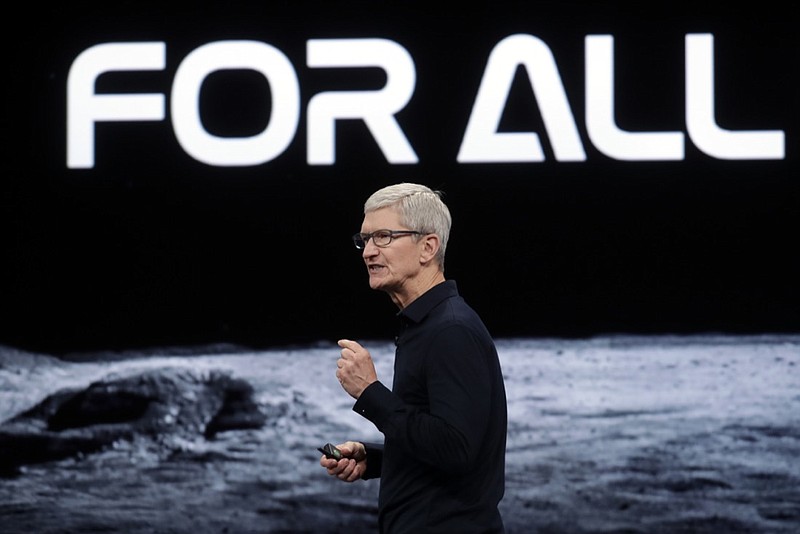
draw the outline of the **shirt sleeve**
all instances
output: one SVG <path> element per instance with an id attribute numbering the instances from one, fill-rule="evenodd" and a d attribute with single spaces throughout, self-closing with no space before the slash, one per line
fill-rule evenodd
<path id="1" fill-rule="evenodd" d="M 363 481 L 371 479 L 380 478 L 382 469 L 383 449 L 383 445 L 375 443 L 365 443 L 364 444 L 367 456 L 367 468 L 365 472 L 362 476 Z"/>
<path id="2" fill-rule="evenodd" d="M 487 429 L 492 395 L 489 368 L 485 351 L 468 327 L 453 324 L 436 334 L 424 358 L 424 370 L 429 398 L 429 411 L 405 404 L 398 396 L 379 382 L 373 383 L 362 394 L 354 406 L 354 410 L 374 423 L 385 437 L 419 460 L 451 473 L 467 472 L 477 459 L 480 447 Z"/>

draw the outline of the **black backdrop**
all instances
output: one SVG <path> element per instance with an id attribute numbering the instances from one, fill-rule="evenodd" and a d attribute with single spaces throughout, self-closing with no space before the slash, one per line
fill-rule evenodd
<path id="1" fill-rule="evenodd" d="M 376 188 L 399 181 L 416 181 L 444 191 L 455 220 L 445 272 L 483 316 L 495 336 L 581 336 L 607 333 L 778 332 L 800 330 L 797 243 L 800 191 L 797 163 L 798 90 L 798 35 L 791 16 L 772 1 L 738 8 L 726 3 L 492 2 L 459 9 L 404 2 L 229 2 L 214 8 L 145 2 L 73 3 L 52 7 L 22 6 L 4 36 L 7 95 L 4 100 L 0 300 L 4 314 L 0 343 L 54 352 L 224 342 L 261 345 L 392 336 L 394 308 L 386 296 L 369 291 L 361 259 L 348 238 L 360 227 L 362 202 Z M 207 42 L 246 38 L 269 43 L 289 56 L 300 82 L 301 118 L 292 144 L 274 160 L 255 166 L 219 167 L 197 162 L 181 149 L 169 121 L 169 92 L 176 69 L 188 52 Z M 781 160 L 725 161 L 705 155 L 686 136 L 684 161 L 619 162 L 600 153 L 589 141 L 584 120 L 584 37 L 607 33 L 615 37 L 616 116 L 619 127 L 632 131 L 685 131 L 684 37 L 693 31 L 715 35 L 716 123 L 731 129 L 784 130 L 787 155 Z M 501 130 L 538 132 L 547 158 L 539 163 L 458 164 L 456 157 L 489 53 L 502 38 L 519 32 L 537 36 L 552 49 L 588 157 L 584 162 L 556 161 L 528 79 L 518 71 L 501 123 Z M 385 79 L 373 69 L 312 69 L 306 66 L 307 39 L 381 37 L 401 43 L 414 59 L 417 77 L 413 98 L 396 117 L 420 159 L 413 165 L 389 164 L 362 122 L 337 123 L 335 165 L 314 166 L 306 164 L 305 113 L 309 98 L 322 91 L 379 88 Z M 95 168 L 66 168 L 66 78 L 73 60 L 85 49 L 101 42 L 163 41 L 168 59 L 164 71 L 109 75 L 97 92 L 160 92 L 168 96 L 165 121 L 97 124 Z M 270 114 L 269 84 L 251 72 L 231 71 L 207 77 L 201 103 L 204 126 L 218 135 L 247 136 L 264 129 Z"/>

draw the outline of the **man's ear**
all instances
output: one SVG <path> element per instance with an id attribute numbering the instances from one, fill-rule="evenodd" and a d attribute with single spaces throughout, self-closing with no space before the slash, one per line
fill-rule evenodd
<path id="1" fill-rule="evenodd" d="M 435 234 L 427 234 L 422 239 L 422 245 L 420 257 L 420 263 L 426 264 L 432 261 L 436 256 L 440 248 L 441 244 L 439 236 Z"/>

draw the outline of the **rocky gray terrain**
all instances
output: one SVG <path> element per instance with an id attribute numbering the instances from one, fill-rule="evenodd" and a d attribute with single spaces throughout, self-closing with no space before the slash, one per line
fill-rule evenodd
<path id="1" fill-rule="evenodd" d="M 260 351 L 167 349 L 136 353 L 75 355 L 67 360 L 0 347 L 0 532 L 63 533 L 67 532 L 174 533 L 237 532 L 372 532 L 375 524 L 377 481 L 347 484 L 328 478 L 318 464 L 318 445 L 350 439 L 381 439 L 376 430 L 350 410 L 352 403 L 333 376 L 338 350 L 332 343 L 314 346 Z M 508 532 L 549 533 L 798 532 L 800 522 L 800 338 L 791 336 L 707 337 L 680 338 L 599 338 L 587 340 L 499 340 L 498 347 L 505 375 L 509 406 L 507 490 L 502 506 Z M 367 341 L 382 380 L 391 383 L 392 343 Z"/>

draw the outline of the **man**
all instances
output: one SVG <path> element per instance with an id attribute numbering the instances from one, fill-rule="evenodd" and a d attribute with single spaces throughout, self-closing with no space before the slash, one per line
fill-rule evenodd
<path id="1" fill-rule="evenodd" d="M 494 342 L 481 320 L 459 295 L 454 281 L 444 280 L 444 259 L 452 218 L 439 193 L 420 185 L 403 183 L 380 189 L 366 201 L 361 232 L 352 237 L 366 264 L 371 289 L 385 291 L 399 308 L 400 331 L 396 341 L 394 382 L 391 391 L 379 381 L 369 351 L 355 341 L 343 339 L 336 374 L 344 390 L 356 400 L 352 409 L 376 425 L 384 436 L 383 446 L 351 441 L 338 445 L 343 457 L 339 460 L 322 457 L 320 462 L 329 474 L 347 482 L 380 477 L 379 524 L 380 532 L 403 533 L 445 532 L 449 533 L 504 532 L 498 505 L 503 495 L 507 422 L 505 387 Z"/>

